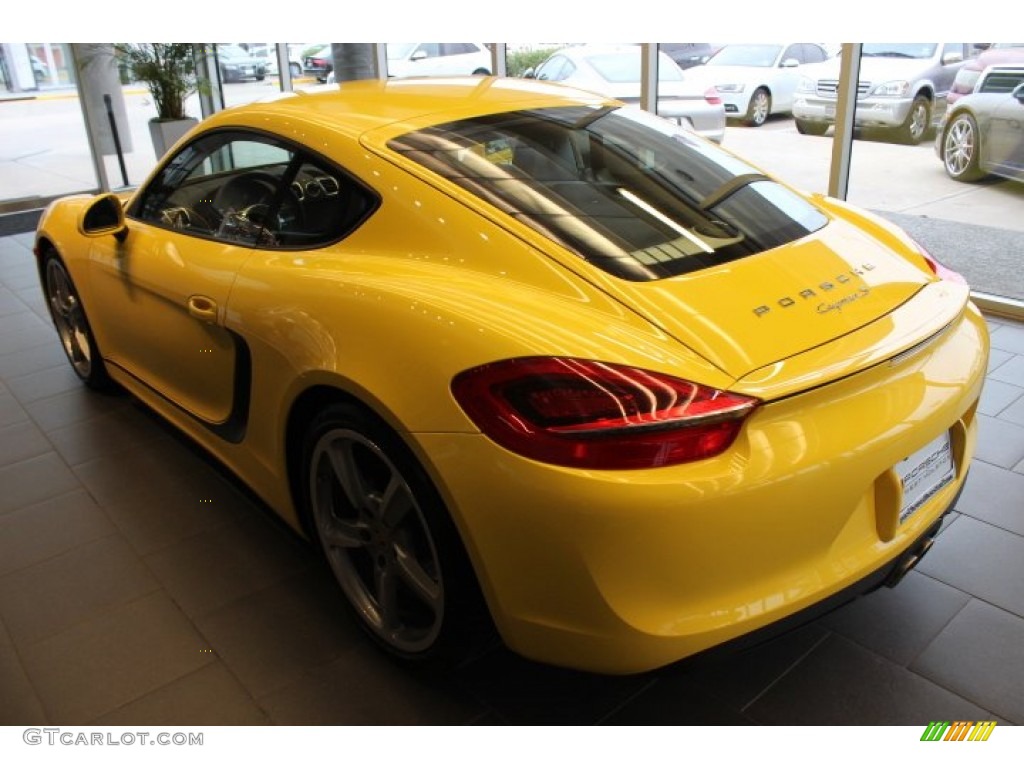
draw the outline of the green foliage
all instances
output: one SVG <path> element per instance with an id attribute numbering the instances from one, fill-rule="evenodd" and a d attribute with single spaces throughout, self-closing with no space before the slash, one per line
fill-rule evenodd
<path id="1" fill-rule="evenodd" d="M 114 43 L 115 54 L 122 64 L 129 69 L 134 79 L 147 85 L 156 106 L 159 120 L 185 119 L 185 100 L 205 86 L 205 82 L 198 76 L 192 43 Z"/>
<path id="2" fill-rule="evenodd" d="M 544 48 L 535 50 L 507 52 L 506 59 L 507 75 L 514 77 L 522 77 L 526 70 L 530 68 L 535 69 L 549 57 L 556 49 L 552 48 Z"/>

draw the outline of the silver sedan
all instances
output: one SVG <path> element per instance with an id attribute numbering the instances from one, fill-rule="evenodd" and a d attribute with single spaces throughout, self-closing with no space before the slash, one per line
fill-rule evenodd
<path id="1" fill-rule="evenodd" d="M 638 45 L 599 46 L 586 45 L 561 49 L 552 55 L 534 72 L 527 75 L 542 80 L 556 81 L 582 89 L 588 90 L 629 103 L 639 104 L 641 87 L 641 52 Z M 701 136 L 719 143 L 723 140 L 726 126 L 725 108 L 715 88 L 699 84 L 664 53 L 659 53 L 658 64 L 659 97 L 657 107 L 657 114 L 687 126 Z"/>

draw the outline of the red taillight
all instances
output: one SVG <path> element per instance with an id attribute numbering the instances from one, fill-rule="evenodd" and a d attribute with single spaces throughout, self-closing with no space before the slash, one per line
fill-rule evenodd
<path id="1" fill-rule="evenodd" d="M 961 274 L 943 265 L 918 243 L 917 244 L 918 249 L 929 267 L 937 277 L 943 280 L 966 285 L 967 281 Z"/>
<path id="2" fill-rule="evenodd" d="M 705 91 L 704 96 L 705 100 L 710 104 L 714 105 L 721 104 L 722 101 L 719 93 L 715 87 L 711 86 Z"/>
<path id="3" fill-rule="evenodd" d="M 627 366 L 580 359 L 543 357 L 512 359 L 481 366 L 457 375 L 451 388 L 458 403 L 484 434 L 509 450 L 535 460 L 558 465 L 597 469 L 637 469 L 658 467 L 709 458 L 727 450 L 737 435 L 744 419 L 757 404 L 757 399 L 708 387 L 674 377 Z"/>

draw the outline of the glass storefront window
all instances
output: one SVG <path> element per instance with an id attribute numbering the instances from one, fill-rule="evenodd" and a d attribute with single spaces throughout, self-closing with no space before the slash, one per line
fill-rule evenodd
<path id="1" fill-rule="evenodd" d="M 0 70 L 2 74 L 0 93 L 0 177 L 3 181 L 0 203 L 0 210 L 22 210 L 40 206 L 53 197 L 98 188 L 98 183 L 74 78 L 74 70 L 67 44 L 53 43 L 1 43 L 0 48 Z"/>
<path id="2" fill-rule="evenodd" d="M 893 110 L 910 96 L 898 78 L 884 78 L 875 84 L 872 70 L 885 63 L 888 48 L 901 58 L 934 57 L 945 78 L 975 88 L 983 79 L 979 56 L 985 48 L 1012 57 L 1013 44 L 983 45 L 944 43 L 901 46 L 897 44 L 864 46 L 858 114 L 869 120 L 856 131 L 847 199 L 900 225 L 952 268 L 964 274 L 975 290 L 1024 301 L 1024 274 L 1015 263 L 1024 237 L 1024 184 L 994 175 L 950 173 L 941 155 L 944 132 L 938 116 L 948 111 L 942 98 L 928 103 L 926 132 L 919 137 L 913 119 L 893 120 Z M 68 45 L 49 43 L 2 43 L 0 49 L 0 140 L 8 151 L 4 160 L 5 201 L 42 199 L 97 187 L 76 90 L 73 59 Z M 756 84 L 720 81 L 706 62 L 722 45 L 672 42 L 662 49 L 683 68 L 686 82 L 716 86 L 731 110 L 721 143 L 783 181 L 808 192 L 828 193 L 833 149 L 828 100 L 819 97 L 837 82 L 839 45 L 797 44 L 772 67 L 772 76 L 797 80 L 791 103 L 772 87 L 771 109 L 764 120 L 752 120 L 748 100 L 746 112 L 736 106 L 738 94 L 754 92 Z M 277 91 L 281 87 L 275 43 L 217 44 L 220 87 L 225 106 L 245 103 Z M 582 82 L 577 46 L 557 42 L 508 45 L 505 56 L 509 75 L 534 77 L 595 88 Z M 157 161 L 148 134 L 148 121 L 155 113 L 147 88 L 129 81 L 123 89 L 129 133 L 124 156 L 129 185 L 139 184 Z M 327 77 L 312 59 L 332 53 L 327 43 L 288 43 L 288 64 L 295 86 L 309 85 Z M 386 47 L 391 59 L 425 62 L 442 60 L 442 44 L 390 44 Z M 102 161 L 112 187 L 122 185 L 117 158 L 104 154 Z M 1020 138 L 1004 145 L 1024 168 Z M 448 44 L 453 55 L 469 55 L 472 44 Z M 193 95 L 188 104 L 189 114 L 201 117 L 199 98 Z M 259 62 L 254 71 L 234 68 L 238 59 Z M 1006 108 L 1023 107 L 1007 93 Z M 815 62 L 819 48 L 825 51 L 827 61 Z M 620 98 L 639 100 L 636 94 L 616 93 Z M 666 85 L 663 81 L 659 107 L 664 106 Z"/>

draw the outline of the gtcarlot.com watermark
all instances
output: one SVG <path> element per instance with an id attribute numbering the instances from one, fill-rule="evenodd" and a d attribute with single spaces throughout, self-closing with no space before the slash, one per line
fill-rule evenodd
<path id="1" fill-rule="evenodd" d="M 204 733 L 164 732 L 132 732 L 126 731 L 121 733 L 76 731 L 58 728 L 29 728 L 24 731 L 22 737 L 24 742 L 29 745 L 68 746 L 202 746 Z"/>

